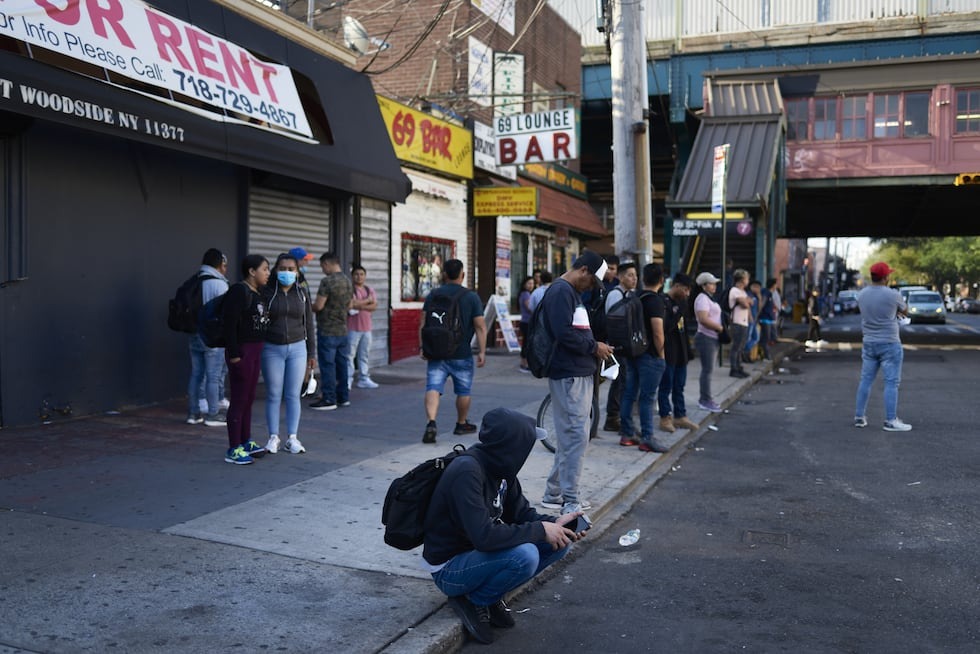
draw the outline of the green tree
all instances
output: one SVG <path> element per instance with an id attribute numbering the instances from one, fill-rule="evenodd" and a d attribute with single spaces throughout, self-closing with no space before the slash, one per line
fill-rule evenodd
<path id="1" fill-rule="evenodd" d="M 899 284 L 922 284 L 942 289 L 944 285 L 970 284 L 980 278 L 980 237 L 946 237 L 942 238 L 903 238 L 880 241 L 877 248 L 867 261 L 863 271 L 864 275 L 872 262 L 884 260 L 896 271 L 892 276 L 892 281 Z"/>

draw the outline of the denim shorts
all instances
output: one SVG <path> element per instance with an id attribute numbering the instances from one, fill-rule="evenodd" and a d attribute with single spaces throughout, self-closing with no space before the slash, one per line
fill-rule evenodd
<path id="1" fill-rule="evenodd" d="M 427 362 L 427 374 L 426 391 L 436 391 L 442 394 L 447 378 L 452 378 L 455 395 L 460 396 L 470 396 L 474 370 L 474 362 L 471 356 L 464 359 L 431 360 Z"/>

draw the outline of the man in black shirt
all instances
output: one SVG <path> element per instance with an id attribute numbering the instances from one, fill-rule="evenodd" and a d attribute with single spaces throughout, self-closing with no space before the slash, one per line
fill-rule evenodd
<path id="1" fill-rule="evenodd" d="M 688 276 L 682 273 L 676 275 L 666 296 L 664 325 L 665 337 L 665 370 L 659 386 L 658 399 L 661 431 L 673 432 L 677 429 L 697 429 L 698 425 L 687 417 L 684 399 L 684 388 L 686 383 L 689 354 L 688 336 L 685 329 L 685 316 L 688 310 L 688 297 L 695 282 Z"/>

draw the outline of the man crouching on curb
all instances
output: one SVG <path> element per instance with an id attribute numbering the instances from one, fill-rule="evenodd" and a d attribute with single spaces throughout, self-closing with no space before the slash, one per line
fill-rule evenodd
<path id="1" fill-rule="evenodd" d="M 448 596 L 450 604 L 474 639 L 487 645 L 495 639 L 491 627 L 514 627 L 514 620 L 502 599 L 507 593 L 525 583 L 567 554 L 571 543 L 583 537 L 586 532 L 576 533 L 563 526 L 570 522 L 574 525 L 581 512 L 571 512 L 557 518 L 537 513 L 524 496 L 517 474 L 527 459 L 540 433 L 531 417 L 509 409 L 497 408 L 484 415 L 478 443 L 452 462 L 439 480 L 426 513 L 424 532 L 423 566 L 430 572 L 437 587 Z"/>

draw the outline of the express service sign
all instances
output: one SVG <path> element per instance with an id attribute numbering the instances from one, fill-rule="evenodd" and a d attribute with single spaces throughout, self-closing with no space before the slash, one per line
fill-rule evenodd
<path id="1" fill-rule="evenodd" d="M 138 0 L 3 0 L 0 4 L 0 34 L 103 68 L 130 79 L 185 95 L 212 106 L 306 136 L 312 136 L 290 69 L 258 58 L 240 46 L 166 14 Z"/>
<path id="2" fill-rule="evenodd" d="M 576 113 L 574 107 L 528 114 L 504 115 L 494 118 L 494 129 L 497 142 L 497 165 L 508 165 L 559 161 L 577 158 Z"/>
<path id="3" fill-rule="evenodd" d="M 396 155 L 400 160 L 466 179 L 473 179 L 473 132 L 378 95 L 379 107 Z"/>

